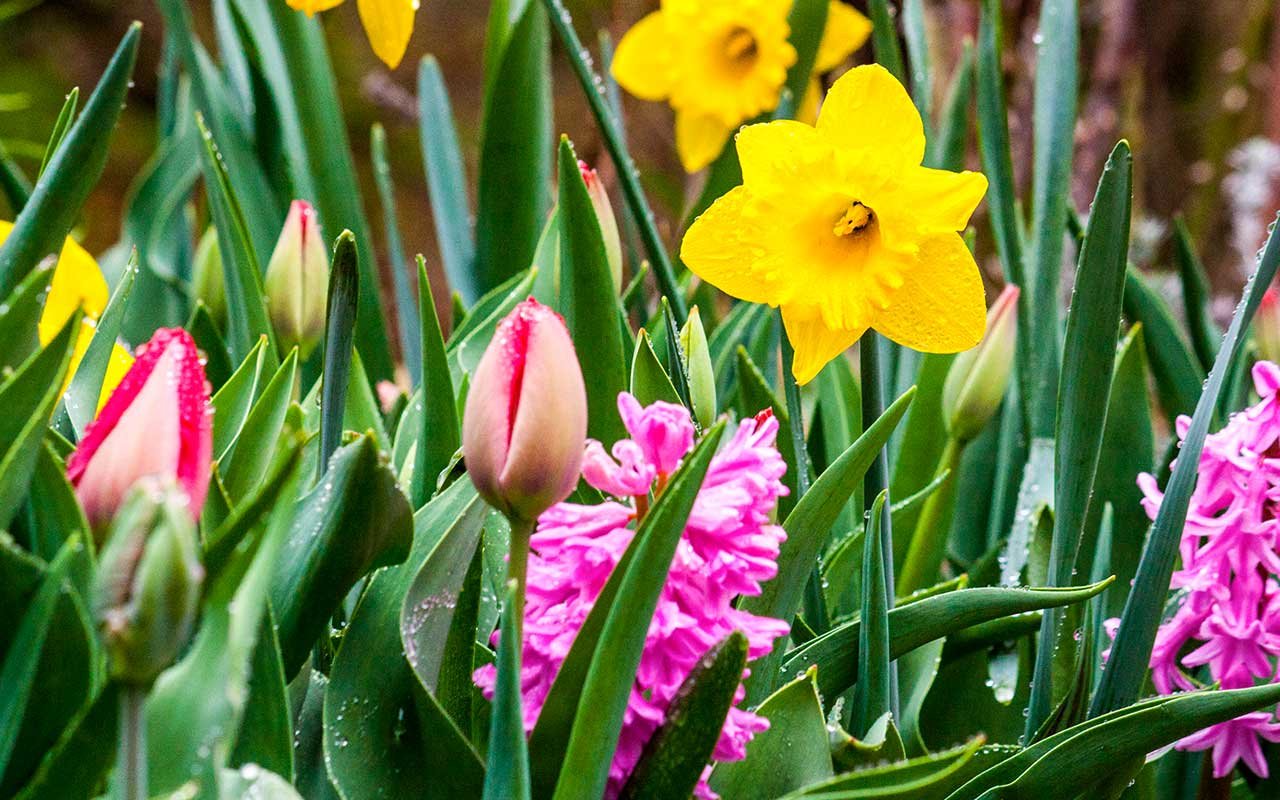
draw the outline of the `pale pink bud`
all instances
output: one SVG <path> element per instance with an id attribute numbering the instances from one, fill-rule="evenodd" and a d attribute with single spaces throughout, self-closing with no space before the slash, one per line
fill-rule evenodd
<path id="1" fill-rule="evenodd" d="M 67 463 L 68 476 L 91 525 L 98 530 L 108 523 L 132 486 L 141 478 L 152 476 L 172 478 L 185 493 L 187 506 L 194 520 L 198 518 L 206 496 L 211 474 L 212 434 L 209 389 L 201 357 L 191 336 L 182 329 L 160 329 L 137 351 L 137 359 L 88 428 Z"/>
<path id="2" fill-rule="evenodd" d="M 483 499 L 508 515 L 530 521 L 571 493 L 578 481 L 584 450 L 587 418 L 584 382 L 571 339 L 560 315 L 531 298 L 519 304 L 499 325 L 475 372 L 468 393 L 463 422 L 462 447 L 468 473 Z"/>
<path id="3" fill-rule="evenodd" d="M 329 253 L 321 235 L 317 213 L 311 204 L 303 200 L 294 200 L 267 268 L 264 286 L 267 295 L 270 317 L 281 344 L 286 350 L 296 345 L 301 358 L 306 359 L 324 333 L 328 289 Z"/>
<path id="4" fill-rule="evenodd" d="M 988 312 L 985 335 L 977 346 L 958 355 L 949 369 L 942 393 L 942 408 L 951 436 L 960 441 L 967 441 L 979 433 L 999 407 L 1009 382 L 1014 356 L 1019 288 L 1011 284 L 1006 286 Z"/>
<path id="5" fill-rule="evenodd" d="M 595 212 L 602 235 L 608 264 L 616 291 L 621 290 L 622 270 L 622 250 L 618 225 L 607 194 L 596 170 L 580 159 L 578 164 Z"/>
<path id="6" fill-rule="evenodd" d="M 1280 296 L 1275 288 L 1270 288 L 1265 292 L 1257 311 L 1254 322 L 1254 335 L 1259 357 L 1263 361 L 1280 362 Z"/>

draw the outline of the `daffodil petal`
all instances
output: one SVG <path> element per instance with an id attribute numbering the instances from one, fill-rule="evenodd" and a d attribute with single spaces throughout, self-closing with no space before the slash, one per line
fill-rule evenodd
<path id="1" fill-rule="evenodd" d="M 856 67 L 839 78 L 828 92 L 819 115 L 817 127 L 837 149 L 865 153 L 871 150 L 882 160 L 914 165 L 920 164 L 925 150 L 925 140 L 921 118 L 904 87 L 892 74 L 877 64 Z"/>
<path id="2" fill-rule="evenodd" d="M 682 163 L 687 172 L 694 173 L 708 166 L 722 151 L 732 132 L 732 127 L 716 117 L 687 111 L 676 111 L 676 147 Z"/>
<path id="3" fill-rule="evenodd" d="M 865 43 L 872 31 L 872 24 L 868 18 L 851 6 L 836 0 L 831 0 L 823 34 L 816 57 L 814 71 L 818 73 L 825 73 L 838 66 Z"/>
<path id="4" fill-rule="evenodd" d="M 985 328 L 986 312 L 982 281 L 975 260 L 959 234 L 949 233 L 922 238 L 915 260 L 903 272 L 903 285 L 894 292 L 889 307 L 878 315 L 873 325 L 876 330 L 901 345 L 923 352 L 946 353 L 958 352 L 971 348 L 981 340 Z"/>
<path id="5" fill-rule="evenodd" d="M 101 315 L 109 299 L 109 289 L 97 263 L 89 253 L 71 238 L 67 236 L 52 278 L 51 285 L 38 326 L 41 342 L 46 343 L 54 337 L 77 309 L 82 307 L 87 316 L 94 319 Z M 4 243 L 13 228 L 13 223 L 0 220 L 0 243 Z"/>
<path id="6" fill-rule="evenodd" d="M 663 11 L 656 11 L 647 15 L 625 33 L 618 45 L 611 66 L 611 73 L 620 86 L 642 100 L 657 101 L 665 99 L 670 93 L 672 81 L 672 45 Z"/>
<path id="7" fill-rule="evenodd" d="M 821 315 L 813 311 L 785 305 L 781 309 L 785 330 L 794 350 L 793 374 L 798 384 L 804 385 L 814 378 L 826 364 L 846 350 L 860 337 L 865 330 L 848 330 L 828 327 L 822 320 Z"/>
<path id="8" fill-rule="evenodd" d="M 812 127 L 801 122 L 786 120 L 778 120 L 742 127 L 734 138 L 745 185 L 755 189 L 784 187 L 798 180 L 807 180 L 814 161 L 830 161 L 831 151 L 824 138 Z"/>
<path id="9" fill-rule="evenodd" d="M 372 48 L 377 56 L 391 69 L 396 68 L 402 59 L 412 34 L 416 7 L 415 0 L 358 0 L 358 11 Z"/>
<path id="10" fill-rule="evenodd" d="M 127 348 L 118 343 L 114 343 L 112 352 L 102 386 L 98 403 L 99 412 L 119 384 L 134 362 L 134 358 Z"/>
<path id="11" fill-rule="evenodd" d="M 287 0 L 288 7 L 305 12 L 309 17 L 319 12 L 328 10 L 341 4 L 344 0 Z"/>
<path id="12" fill-rule="evenodd" d="M 782 262 L 773 249 L 767 249 L 761 246 L 771 235 L 769 221 L 753 213 L 750 191 L 744 186 L 738 186 L 719 198 L 693 222 L 683 238 L 680 258 L 696 275 L 730 295 L 751 302 L 776 304 L 779 293 L 785 291 L 784 283 L 789 265 Z"/>

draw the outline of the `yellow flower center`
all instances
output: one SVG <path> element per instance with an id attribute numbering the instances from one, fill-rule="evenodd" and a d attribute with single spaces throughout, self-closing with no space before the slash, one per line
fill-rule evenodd
<path id="1" fill-rule="evenodd" d="M 736 26 L 730 29 L 724 41 L 724 52 L 728 59 L 734 67 L 740 70 L 745 70 L 753 66 L 759 54 L 759 46 L 753 33 L 748 29 L 742 26 Z"/>
<path id="2" fill-rule="evenodd" d="M 839 237 L 848 236 L 862 231 L 874 221 L 874 211 L 858 201 L 854 201 L 836 223 L 832 232 Z"/>

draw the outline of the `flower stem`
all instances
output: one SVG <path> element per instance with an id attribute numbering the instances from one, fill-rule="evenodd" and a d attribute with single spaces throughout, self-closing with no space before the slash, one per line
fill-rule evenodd
<path id="1" fill-rule="evenodd" d="M 530 547 L 530 539 L 536 525 L 535 521 L 510 516 L 510 539 L 507 580 L 516 582 L 515 601 L 517 605 L 515 619 L 517 630 L 522 630 L 525 599 L 528 562 Z"/>
<path id="2" fill-rule="evenodd" d="M 121 685 L 120 690 L 120 710 L 117 773 L 120 800 L 146 800 L 148 796 L 147 781 L 145 712 L 146 688 L 138 685 Z"/>

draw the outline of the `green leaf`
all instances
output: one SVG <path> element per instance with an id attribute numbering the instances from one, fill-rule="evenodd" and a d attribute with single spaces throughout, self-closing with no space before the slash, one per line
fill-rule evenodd
<path id="1" fill-rule="evenodd" d="M 669 484 L 643 519 L 635 537 L 635 551 L 626 568 L 602 628 L 594 657 L 583 681 L 576 718 L 570 732 L 554 797 L 563 799 L 599 796 L 603 793 L 649 625 L 685 524 L 725 426 L 723 421 L 707 431 L 670 480 Z"/>
<path id="2" fill-rule="evenodd" d="M 891 676 L 890 671 L 888 610 L 883 556 L 879 536 L 865 535 L 862 569 L 862 597 L 859 632 L 858 661 L 858 679 L 853 696 L 851 729 L 860 736 L 865 734 L 876 720 L 890 711 Z M 873 501 L 867 526 L 867 531 L 879 531 L 888 491 L 884 489 Z"/>
<path id="3" fill-rule="evenodd" d="M 259 384 L 266 366 L 266 340 L 263 336 L 243 360 L 237 369 L 212 398 L 211 403 L 214 411 L 213 424 L 213 453 L 215 461 L 220 461 L 231 454 L 252 410 L 254 402 L 260 393 Z"/>
<path id="4" fill-rule="evenodd" d="M 547 146 L 551 140 L 552 110 L 549 32 L 545 10 L 534 0 L 501 0 L 491 6 L 485 53 L 485 88 L 482 115 L 476 221 L 476 255 L 473 269 L 479 289 L 485 292 L 502 283 L 531 262 L 550 202 L 547 190 L 552 167 Z"/>
<path id="5" fill-rule="evenodd" d="M 365 434 L 336 452 L 320 484 L 299 501 L 287 543 L 277 563 L 271 593 L 272 605 L 276 613 L 286 676 L 292 676 L 302 664 L 311 645 L 326 628 L 328 620 L 358 580 L 376 568 L 402 562 L 410 550 L 412 539 L 411 509 L 397 485 L 394 474 L 382 463 L 375 441 Z"/>
<path id="6" fill-rule="evenodd" d="M 116 685 L 108 684 L 97 696 L 79 712 L 41 762 L 36 772 L 17 795 L 15 800 L 63 800 L 67 798 L 92 797 L 104 780 L 113 762 L 117 745 L 116 737 L 106 733 L 117 729 L 118 723 L 119 698 Z"/>
<path id="7" fill-rule="evenodd" d="M 766 327 L 775 315 L 767 305 L 739 301 L 709 335 L 708 346 L 712 360 L 713 373 L 717 376 L 717 397 L 721 399 L 722 406 L 734 396 L 738 383 L 736 374 L 737 348 L 741 343 L 751 341 L 761 327 Z"/>
<path id="8" fill-rule="evenodd" d="M 1132 203 L 1132 160 L 1127 142 L 1117 143 L 1102 173 L 1092 207 L 1077 270 L 1074 294 L 1068 317 L 1057 409 L 1055 468 L 1054 526 L 1048 572 L 1048 585 L 1061 586 L 1071 583 L 1085 531 L 1086 513 L 1093 494 L 1104 429 L 1098 422 L 1106 418 L 1116 351 L 1115 341 L 1120 321 Z M 1045 646 L 1038 649 L 1027 733 L 1032 735 L 1050 714 L 1053 689 L 1052 665 L 1058 648 Z M 1057 641 L 1059 616 L 1051 611 L 1044 616 L 1040 641 L 1044 643 Z"/>
<path id="9" fill-rule="evenodd" d="M 1214 356 L 1222 335 L 1213 319 L 1210 306 L 1212 298 L 1205 267 L 1197 254 L 1184 219 L 1178 215 L 1174 220 L 1174 253 L 1181 279 L 1184 310 L 1194 350 L 1202 369 L 1207 370 L 1212 367 Z"/>
<path id="10" fill-rule="evenodd" d="M 473 732 L 472 706 L 477 689 L 473 681 L 473 675 L 482 593 L 489 590 L 484 579 L 485 553 L 485 538 L 483 530 L 458 594 L 447 634 L 442 643 L 443 651 L 435 693 L 443 710 L 456 724 L 460 731 Z M 477 718 L 473 722 L 478 726 L 481 720 Z M 492 630 L 491 623 L 484 630 Z"/>
<path id="11" fill-rule="evenodd" d="M 901 9 L 903 36 L 906 46 L 906 54 L 910 69 L 910 95 L 921 116 L 927 141 L 933 141 L 932 127 L 933 113 L 933 77 L 931 72 L 924 4 L 922 0 L 903 0 Z"/>
<path id="12" fill-rule="evenodd" d="M 738 409 L 740 418 L 752 417 L 764 410 L 770 411 L 779 422 L 779 433 L 776 444 L 786 466 L 782 481 L 788 490 L 787 494 L 779 498 L 776 511 L 780 517 L 788 516 L 799 498 L 797 456 L 793 438 L 789 435 L 790 417 L 786 406 L 774 392 L 768 380 L 751 358 L 745 347 L 739 345 L 737 350 L 738 356 Z M 819 540 L 815 545 L 815 555 L 825 544 L 828 531 L 814 531 Z M 810 569 L 811 563 L 804 568 Z"/>
<path id="13" fill-rule="evenodd" d="M 276 451 L 275 445 L 285 427 L 288 410 L 298 392 L 298 369 L 297 352 L 295 347 L 274 375 L 250 410 L 233 449 L 219 461 L 219 472 L 223 475 L 228 495 L 236 505 L 258 486 L 266 474 Z"/>
<path id="14" fill-rule="evenodd" d="M 488 765 L 484 780 L 483 800 L 528 800 L 531 794 L 528 749 L 524 731 L 521 692 L 521 622 L 517 616 L 522 610 L 516 582 L 510 581 L 504 600 L 497 663 L 497 672 L 489 740 Z"/>
<path id="15" fill-rule="evenodd" d="M 1239 343 L 1241 332 L 1247 328 L 1280 264 L 1280 238 L 1273 227 L 1224 338 L 1182 444 L 1151 533 L 1143 550 L 1133 588 L 1124 609 L 1108 662 L 1090 709 L 1090 717 L 1131 704 L 1140 690 L 1162 614 L 1171 576 L 1178 557 L 1178 549 L 1191 495 L 1197 479 L 1197 468 L 1208 428 L 1217 407 L 1225 376 L 1230 373 L 1240 350 Z"/>
<path id="16" fill-rule="evenodd" d="M 687 307 L 669 256 L 657 227 L 654 216 L 641 188 L 638 170 L 628 152 L 621 125 L 613 114 L 603 88 L 605 84 L 593 70 L 586 50 L 574 29 L 571 15 L 561 0 L 542 0 L 553 28 L 561 42 L 590 107 L 611 160 L 615 164 L 624 199 L 637 225 L 660 290 L 670 303 L 677 322 L 682 325 L 687 315 Z"/>
<path id="17" fill-rule="evenodd" d="M 450 287 L 460 293 L 465 302 L 474 303 L 483 293 L 474 273 L 475 249 L 464 164 L 457 138 L 456 127 L 448 94 L 435 56 L 426 55 L 419 65 L 418 82 L 419 135 L 430 198 L 433 219 L 443 265 Z"/>
<path id="18" fill-rule="evenodd" d="M 947 441 L 947 427 L 942 413 L 941 400 L 944 383 L 954 355 L 926 354 L 921 357 L 915 380 L 917 392 L 900 431 L 890 486 L 892 497 L 904 498 L 917 492 L 933 480 Z M 903 519 L 903 525 L 894 524 L 895 535 L 894 564 L 903 564 L 918 514 L 908 514 Z"/>
<path id="19" fill-rule="evenodd" d="M 33 471 L 31 486 L 24 514 L 19 519 L 27 533 L 27 543 L 32 554 L 50 562 L 68 539 L 77 534 L 88 537 L 90 529 L 73 489 L 67 478 L 65 465 L 47 438 L 38 454 Z M 86 553 L 72 573 L 72 582 L 84 597 L 88 597 L 93 578 L 93 559 Z"/>
<path id="20" fill-rule="evenodd" d="M 459 422 L 456 410 L 457 405 L 444 342 L 423 257 L 418 256 L 419 314 L 421 320 L 422 386 L 422 401 L 421 422 L 418 427 L 411 497 L 415 508 L 421 508 L 434 491 L 436 478 L 448 465 L 460 445 Z"/>
<path id="21" fill-rule="evenodd" d="M 71 379 L 68 389 L 63 398 L 67 412 L 77 436 L 82 436 L 88 424 L 96 415 L 103 384 L 124 319 L 132 289 L 138 272 L 138 258 L 136 248 L 131 254 L 128 262 L 101 316 L 97 321 L 93 335 Z"/>
<path id="22" fill-rule="evenodd" d="M 325 472 L 329 460 L 341 441 L 347 405 L 346 400 L 359 307 L 360 285 L 359 255 L 353 233 L 346 229 L 335 241 L 330 272 L 327 298 L 323 377 L 321 392 L 321 427 L 320 472 Z"/>
<path id="23" fill-rule="evenodd" d="M 787 799 L 809 798 L 863 800 L 940 800 L 951 789 L 982 746 L 982 738 L 978 737 L 963 745 L 908 760 L 865 768 L 810 785 L 791 795 Z"/>
<path id="24" fill-rule="evenodd" d="M 418 311 L 400 235 L 394 185 L 387 154 L 386 131 L 380 123 L 373 123 L 370 138 L 371 161 L 384 219 L 384 234 L 387 245 L 396 299 L 396 313 L 402 359 L 409 372 L 412 384 L 416 386 L 421 380 L 421 361 Z"/>
<path id="25" fill-rule="evenodd" d="M 896 658 L 933 640 L 981 623 L 1015 614 L 1081 602 L 1098 594 L 1111 583 L 1111 579 L 1096 584 L 1065 588 L 1026 588 L 980 587 L 948 592 L 899 605 L 888 612 L 890 656 Z M 792 675 L 810 666 L 818 666 L 818 686 L 824 696 L 836 697 L 857 681 L 859 664 L 860 619 L 854 619 L 788 653 L 779 671 L 783 675 Z"/>
<path id="26" fill-rule="evenodd" d="M 310 800 L 339 800 L 339 796 L 331 781 L 324 760 L 324 743 L 323 710 L 328 678 L 318 671 L 308 669 L 296 680 L 305 680 L 305 696 L 295 709 L 296 716 L 294 757 L 296 768 L 295 784 L 302 795 Z"/>
<path id="27" fill-rule="evenodd" d="M 826 728 L 814 670 L 809 671 L 780 688 L 762 703 L 755 712 L 770 721 L 769 729 L 756 735 L 747 746 L 746 758 L 742 761 L 721 763 L 715 767 L 710 780 L 711 788 L 724 797 L 775 797 L 831 777 L 833 772 Z"/>
<path id="28" fill-rule="evenodd" d="M 812 77 L 817 55 L 826 27 L 830 0 L 797 0 L 792 5 L 787 19 L 789 31 L 788 41 L 796 51 L 796 60 L 788 70 L 785 87 L 792 97 L 798 99 L 804 97 Z M 726 148 L 726 152 L 737 153 L 731 141 Z"/>
<path id="29" fill-rule="evenodd" d="M 833 359 L 819 373 L 815 381 L 817 392 L 816 411 L 810 436 L 810 451 L 813 456 L 815 472 L 819 474 L 831 464 L 835 463 L 843 452 L 854 443 L 862 431 L 860 386 L 847 358 Z M 835 523 L 837 531 L 851 532 L 861 524 L 863 508 L 862 486 L 858 484 Z M 820 432 L 820 437 L 815 439 L 814 431 Z M 816 449 L 812 444 L 816 441 L 820 444 Z"/>
<path id="30" fill-rule="evenodd" d="M 292 780 L 294 773 L 292 718 L 274 617 L 269 608 L 262 621 L 251 660 L 246 707 L 229 761 L 232 767 L 254 764 Z"/>
<path id="31" fill-rule="evenodd" d="M 643 405 L 648 405 L 656 401 L 680 404 L 680 399 L 672 382 L 653 349 L 652 342 L 646 330 L 642 328 L 637 335 L 631 363 L 630 382 L 629 392 Z"/>
<path id="32" fill-rule="evenodd" d="M 1135 268 L 1130 267 L 1127 273 L 1124 296 L 1124 313 L 1132 320 L 1142 324 L 1160 405 L 1171 425 L 1178 415 L 1193 413 L 1206 376 L 1190 347 L 1183 338 L 1169 308 L 1162 297 L 1153 289 Z"/>
<path id="33" fill-rule="evenodd" d="M 57 118 L 46 147 L 37 176 L 43 175 L 52 157 L 61 144 L 75 117 L 79 96 L 79 87 L 74 87 L 67 95 Z"/>
<path id="34" fill-rule="evenodd" d="M 972 43 L 966 43 L 952 76 L 952 80 L 948 89 L 938 133 L 931 141 L 926 161 L 940 168 L 955 171 L 963 170 L 969 124 L 969 110 L 974 92 L 974 57 Z"/>
<path id="35" fill-rule="evenodd" d="M 32 270 L 23 280 L 4 300 L 2 305 L 7 309 L 0 317 L 0 370 L 17 368 L 24 360 L 39 348 L 38 323 L 43 311 L 43 300 L 48 293 L 56 261 L 50 257 L 46 262 Z"/>
<path id="36" fill-rule="evenodd" d="M 431 700 L 402 656 L 400 620 L 403 600 L 419 569 L 456 523 L 479 526 L 489 510 L 478 497 L 470 481 L 459 479 L 415 514 L 413 547 L 404 563 L 375 573 L 349 621 L 332 667 L 324 702 L 324 751 L 329 773 L 342 798 L 372 797 L 382 793 L 405 797 L 479 797 L 485 769 L 479 756 L 456 728 L 450 726 L 438 706 L 427 705 L 421 717 L 417 709 Z M 423 719 L 437 724 L 434 729 L 423 729 Z"/>
<path id="37" fill-rule="evenodd" d="M 876 62 L 882 65 L 902 83 L 906 83 L 906 73 L 893 14 L 889 7 L 887 0 L 868 0 L 868 14 L 873 24 L 872 43 Z"/>
<path id="38" fill-rule="evenodd" d="M 140 39 L 141 24 L 136 22 L 130 25 L 79 118 L 67 133 L 15 221 L 13 229 L 0 248 L 0 296 L 8 296 L 37 265 L 40 260 L 51 254 L 60 253 L 65 239 L 80 213 L 82 205 L 105 167 L 110 139 L 127 93 Z"/>
<path id="39" fill-rule="evenodd" d="M 31 182 L 4 146 L 0 142 L 0 190 L 8 203 L 13 216 L 17 216 L 28 201 L 32 190 Z"/>
<path id="40" fill-rule="evenodd" d="M 748 643 L 743 633 L 735 631 L 704 655 L 690 673 L 668 706 L 662 726 L 651 737 L 620 794 L 621 800 L 662 800 L 669 798 L 691 796 L 719 740 L 747 661 Z"/>
<path id="41" fill-rule="evenodd" d="M 583 373 L 592 377 L 587 383 L 588 434 L 608 446 L 626 435 L 616 411 L 618 394 L 626 390 L 625 356 L 620 331 L 617 289 L 610 274 L 601 231 L 572 146 L 566 137 L 561 137 L 558 154 L 560 250 L 563 292 L 568 296 L 562 309 Z"/>

